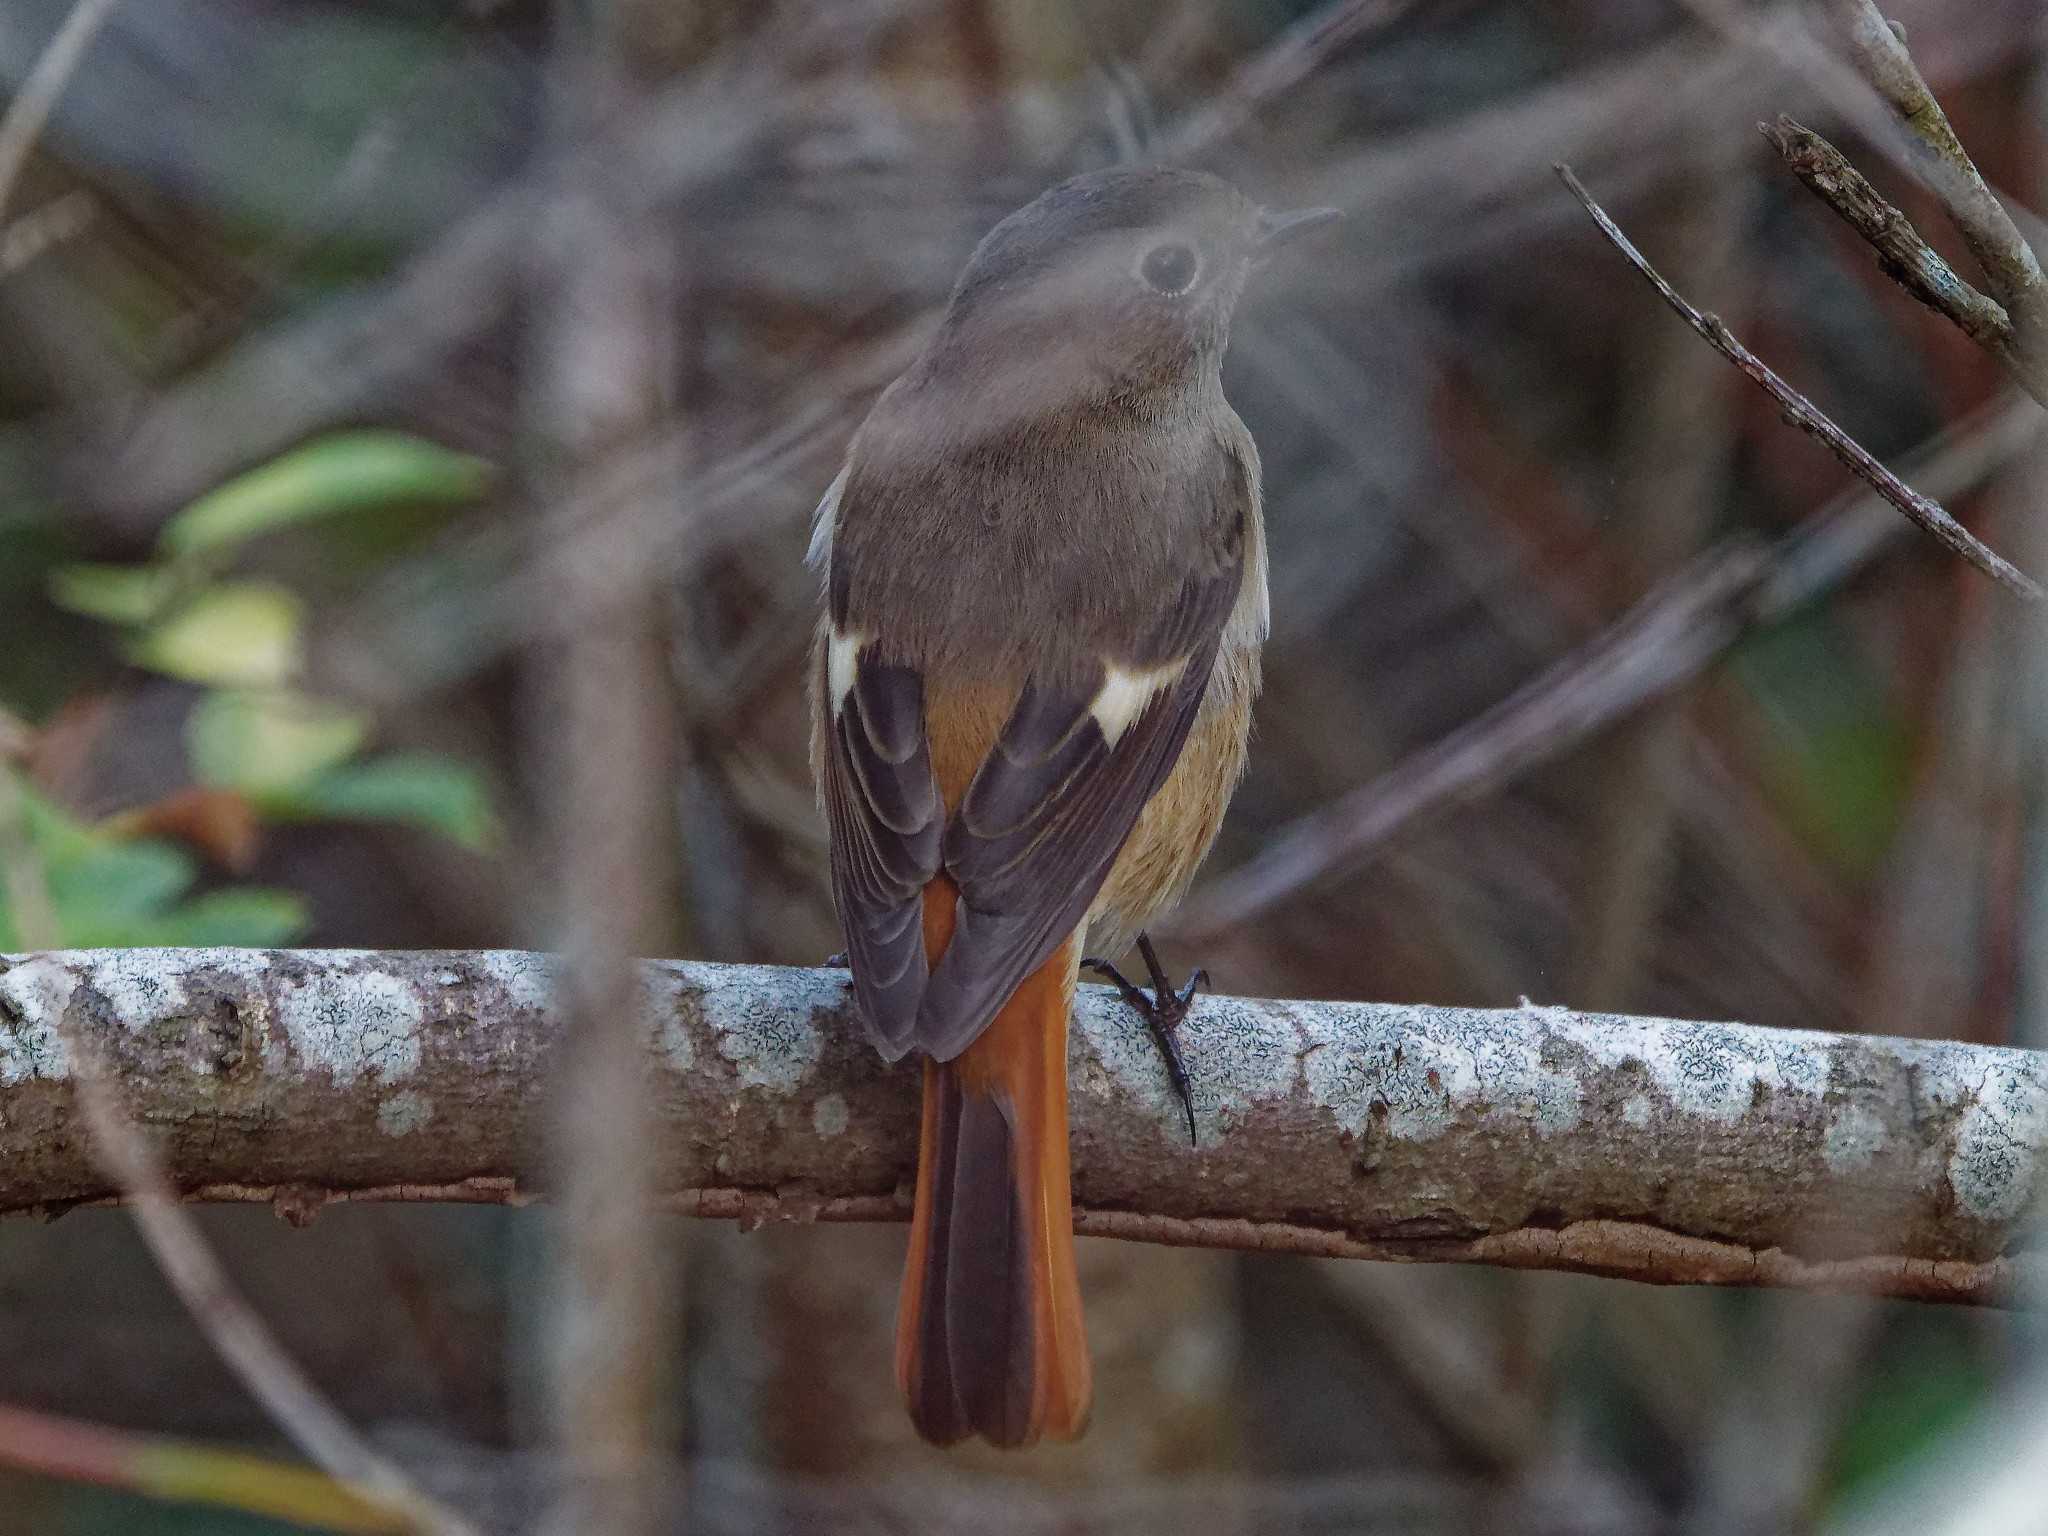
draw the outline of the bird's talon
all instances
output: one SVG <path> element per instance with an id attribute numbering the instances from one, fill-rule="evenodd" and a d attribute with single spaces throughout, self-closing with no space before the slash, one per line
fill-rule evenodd
<path id="1" fill-rule="evenodd" d="M 1152 984 L 1149 992 L 1126 979 L 1114 965 L 1097 958 L 1083 959 L 1082 966 L 1102 976 L 1118 990 L 1121 999 L 1144 1021 L 1163 1058 L 1174 1093 L 1183 1106 L 1192 1146 L 1199 1144 L 1192 1098 L 1192 1085 L 1176 1035 L 1198 989 L 1208 984 L 1207 969 L 1197 969 L 1182 990 L 1175 991 L 1148 936 L 1141 933 L 1136 941 Z"/>

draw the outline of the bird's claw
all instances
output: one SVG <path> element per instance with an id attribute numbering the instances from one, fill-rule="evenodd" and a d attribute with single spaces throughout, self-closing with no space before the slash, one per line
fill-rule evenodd
<path id="1" fill-rule="evenodd" d="M 1198 1145 L 1191 1082 L 1176 1034 L 1198 990 L 1210 983 L 1206 969 L 1196 969 L 1181 990 L 1175 991 L 1147 934 L 1139 934 L 1136 945 L 1147 967 L 1151 992 L 1132 983 L 1106 958 L 1084 957 L 1080 966 L 1101 976 L 1115 987 L 1124 1002 L 1143 1019 L 1162 1055 L 1174 1091 L 1184 1110 L 1192 1145 Z"/>

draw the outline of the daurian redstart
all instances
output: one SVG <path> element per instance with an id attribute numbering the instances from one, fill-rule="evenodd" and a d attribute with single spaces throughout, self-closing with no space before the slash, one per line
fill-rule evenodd
<path id="1" fill-rule="evenodd" d="M 1090 1410 L 1090 1371 L 1073 1257 L 1066 1082 L 1068 1015 L 1084 945 L 1110 956 L 1182 893 L 1208 850 L 1244 765 L 1268 610 L 1258 451 L 1219 381 L 1231 315 L 1254 267 L 1281 240 L 1332 213 L 1269 214 L 1208 174 L 1157 168 L 1098 171 L 1061 184 L 997 224 L 972 255 L 929 346 L 878 399 L 819 509 L 810 558 L 826 577 L 814 668 L 813 762 L 830 828 L 832 884 L 860 1013 L 883 1056 L 925 1055 L 918 1180 L 897 1328 L 896 1372 L 918 1432 L 941 1445 L 975 1434 L 1004 1447 L 1078 1435 Z"/>

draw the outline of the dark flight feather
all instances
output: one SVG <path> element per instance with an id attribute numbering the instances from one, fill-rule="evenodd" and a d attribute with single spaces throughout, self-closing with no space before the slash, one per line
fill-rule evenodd
<path id="1" fill-rule="evenodd" d="M 833 887 L 858 1001 L 877 1049 L 889 1060 L 899 1059 L 914 1043 L 917 1014 L 928 976 L 921 927 L 921 892 L 940 866 L 943 814 L 924 731 L 922 682 L 911 668 L 863 662 L 832 723 L 824 763 L 825 802 L 831 833 Z M 829 677 L 820 672 L 820 688 L 829 688 Z M 820 669 L 829 666 L 821 646 Z"/>

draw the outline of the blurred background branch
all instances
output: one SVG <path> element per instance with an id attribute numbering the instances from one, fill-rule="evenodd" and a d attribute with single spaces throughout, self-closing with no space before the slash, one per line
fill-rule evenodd
<path id="1" fill-rule="evenodd" d="M 658 1480 L 673 1430 L 673 1332 L 680 1310 L 680 1264 L 655 1209 L 654 1117 L 636 1019 L 633 955 L 690 945 L 687 932 L 668 932 L 667 783 L 673 778 L 662 677 L 658 594 L 645 574 L 584 562 L 574 565 L 555 590 L 572 611 L 603 610 L 529 656 L 536 780 L 548 786 L 554 866 L 564 872 L 554 924 L 566 936 L 568 1021 L 552 1082 L 532 1087 L 555 1102 L 550 1182 L 560 1201 L 548 1332 L 549 1414 L 562 1462 L 562 1495 L 545 1528 L 564 1536 L 601 1532 L 640 1536 L 679 1527 L 680 1509 L 664 1506 Z M 562 548 L 579 542 L 578 497 L 619 446 L 661 429 L 676 378 L 672 233 L 648 210 L 629 206 L 610 176 L 554 183 L 541 207 L 533 267 L 530 372 L 531 504 L 543 538 Z M 647 0 L 555 4 L 548 123 L 566 161 L 579 146 L 622 131 L 653 108 L 658 7 Z M 653 498 L 675 483 L 672 453 L 642 494 Z"/>
<path id="2" fill-rule="evenodd" d="M 14 190 L 29 154 L 50 113 L 77 68 L 91 42 L 111 13 L 117 0 L 78 0 L 0 117 L 0 221 L 9 213 Z"/>

